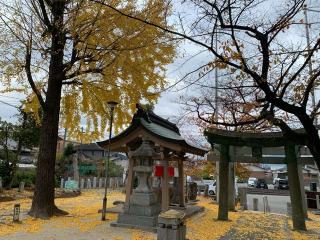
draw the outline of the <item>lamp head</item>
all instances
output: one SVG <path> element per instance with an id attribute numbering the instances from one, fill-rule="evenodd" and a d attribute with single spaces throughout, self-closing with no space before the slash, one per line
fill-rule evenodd
<path id="1" fill-rule="evenodd" d="M 113 109 L 115 108 L 118 103 L 114 101 L 108 101 L 107 103 L 110 108 Z"/>

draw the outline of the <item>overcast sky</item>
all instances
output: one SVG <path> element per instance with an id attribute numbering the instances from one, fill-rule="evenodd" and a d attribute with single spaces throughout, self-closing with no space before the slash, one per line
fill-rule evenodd
<path id="1" fill-rule="evenodd" d="M 170 85 L 177 81 L 189 71 L 206 62 L 212 57 L 208 53 L 204 53 L 197 55 L 201 49 L 187 42 L 183 42 L 180 46 L 177 59 L 174 63 L 168 66 L 167 77 L 168 85 Z M 179 85 L 174 88 L 170 89 L 162 94 L 155 108 L 155 113 L 165 118 L 175 121 L 184 111 L 182 107 L 178 102 L 179 96 L 190 94 L 196 92 L 195 88 L 189 88 L 178 91 L 184 85 Z M 18 106 L 21 95 L 13 94 L 2 94 L 0 96 L 0 119 L 12 122 L 16 121 L 16 116 L 17 112 L 15 108 L 9 105 Z M 301 32 L 292 32 L 286 35 L 286 39 L 295 38 L 304 38 L 305 36 L 303 31 Z M 191 134 L 201 134 L 196 126 L 187 126 L 188 131 L 194 132 Z M 194 14 L 192 8 L 184 8 L 187 9 L 185 13 L 190 15 Z M 194 55 L 198 56 L 190 59 L 189 58 Z M 180 6 L 176 6 L 177 9 L 181 10 Z M 315 18 L 318 22 L 319 17 Z M 213 77 L 211 81 L 214 81 Z M 209 76 L 209 78 L 213 76 Z"/>

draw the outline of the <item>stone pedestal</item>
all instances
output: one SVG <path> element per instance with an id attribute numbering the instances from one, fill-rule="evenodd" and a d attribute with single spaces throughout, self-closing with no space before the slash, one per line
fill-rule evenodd
<path id="1" fill-rule="evenodd" d="M 185 215 L 182 213 L 175 210 L 170 210 L 160 214 L 158 220 L 158 224 L 157 239 L 160 240 L 185 240 L 186 238 L 186 227 L 184 224 L 184 219 Z"/>
<path id="2" fill-rule="evenodd" d="M 157 225 L 157 221 L 160 210 L 160 206 L 159 201 L 155 192 L 150 188 L 148 180 L 153 170 L 152 163 L 152 156 L 157 155 L 154 151 L 148 143 L 149 142 L 143 142 L 142 144 L 136 151 L 132 152 L 130 157 L 136 157 L 139 161 L 141 165 L 135 166 L 132 170 L 136 173 L 138 180 L 138 186 L 133 190 L 131 195 L 130 195 L 128 204 L 126 204 L 124 208 L 124 212 L 118 215 L 118 219 L 116 223 L 111 223 L 111 226 L 118 226 L 134 228 L 151 229 L 155 230 Z"/>

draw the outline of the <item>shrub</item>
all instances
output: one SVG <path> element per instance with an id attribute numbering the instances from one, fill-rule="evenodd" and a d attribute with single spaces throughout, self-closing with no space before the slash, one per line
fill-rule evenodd
<path id="1" fill-rule="evenodd" d="M 12 187 L 18 187 L 20 183 L 21 182 L 25 182 L 25 186 L 30 187 L 34 185 L 35 183 L 36 177 L 36 173 L 35 169 L 31 169 L 33 170 L 18 170 L 15 175 L 13 179 Z"/>

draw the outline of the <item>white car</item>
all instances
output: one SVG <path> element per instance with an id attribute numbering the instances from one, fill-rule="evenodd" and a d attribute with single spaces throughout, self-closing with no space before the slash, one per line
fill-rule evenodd
<path id="1" fill-rule="evenodd" d="M 216 181 L 212 181 L 214 182 L 210 184 L 208 184 L 208 191 L 209 195 L 215 195 L 216 193 Z"/>
<path id="2" fill-rule="evenodd" d="M 251 177 L 248 179 L 248 187 L 255 187 L 257 182 L 257 178 Z"/>
<path id="3" fill-rule="evenodd" d="M 274 185 L 281 179 L 279 178 L 274 178 L 273 181 L 273 185 Z"/>
<path id="4" fill-rule="evenodd" d="M 209 195 L 216 195 L 216 181 L 214 180 L 214 181 L 212 184 L 208 184 L 208 191 Z M 238 189 L 237 178 L 235 178 L 235 186 L 234 184 L 235 190 L 235 195 L 238 196 Z"/>

